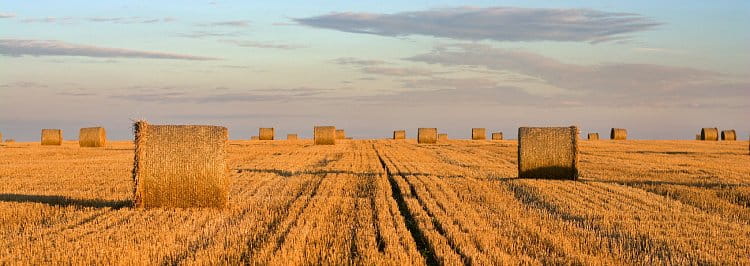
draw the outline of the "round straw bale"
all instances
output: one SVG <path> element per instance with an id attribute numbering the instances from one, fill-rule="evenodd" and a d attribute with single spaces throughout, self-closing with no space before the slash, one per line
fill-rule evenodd
<path id="1" fill-rule="evenodd" d="M 588 133 L 588 140 L 599 140 L 599 134 L 597 133 Z"/>
<path id="2" fill-rule="evenodd" d="M 62 143 L 62 130 L 58 129 L 42 129 L 41 136 L 41 145 L 61 145 Z"/>
<path id="3" fill-rule="evenodd" d="M 92 127 L 88 128 L 81 128 L 79 132 L 79 147 L 105 147 L 107 139 L 106 136 L 106 130 L 102 127 Z"/>
<path id="4" fill-rule="evenodd" d="M 577 179 L 578 175 L 578 129 L 574 126 L 569 127 L 523 127 L 519 128 L 518 139 L 518 169 L 520 178 L 568 179 L 573 180 Z"/>
<path id="5" fill-rule="evenodd" d="M 142 208 L 161 207 L 187 208 L 192 207 L 213 207 L 220 208 L 227 207 L 230 182 L 227 155 L 228 130 L 224 127 L 216 126 L 181 125 L 151 125 L 144 121 L 139 121 L 134 124 L 135 142 L 135 153 L 133 174 L 134 184 L 134 206 Z"/>
<path id="6" fill-rule="evenodd" d="M 736 141 L 736 134 L 735 130 L 731 129 L 732 130 L 723 130 L 721 133 L 721 139 L 724 141 Z"/>
<path id="7" fill-rule="evenodd" d="M 259 136 L 251 136 L 251 138 L 249 139 L 254 140 L 259 140 L 260 139 Z"/>
<path id="8" fill-rule="evenodd" d="M 695 140 L 701 140 L 701 134 L 696 134 Z"/>
<path id="9" fill-rule="evenodd" d="M 486 129 L 484 128 L 472 128 L 472 140 L 486 140 Z"/>
<path id="10" fill-rule="evenodd" d="M 287 140 L 296 140 L 298 139 L 298 135 L 296 134 L 287 134 Z"/>
<path id="11" fill-rule="evenodd" d="M 444 141 L 448 140 L 448 134 L 446 133 L 441 133 L 439 134 L 438 135 L 438 141 Z"/>
<path id="12" fill-rule="evenodd" d="M 496 132 L 492 133 L 492 140 L 501 140 L 505 139 L 503 137 L 503 133 L 501 132 Z"/>
<path id="13" fill-rule="evenodd" d="M 406 137 L 406 131 L 404 130 L 395 130 L 393 133 L 393 139 L 405 139 Z"/>
<path id="14" fill-rule="evenodd" d="M 419 128 L 418 131 L 418 143 L 421 144 L 433 144 L 437 142 L 437 128 Z"/>
<path id="15" fill-rule="evenodd" d="M 336 139 L 346 139 L 346 137 L 345 130 L 341 129 L 337 129 L 335 132 L 336 136 L 335 135 Z"/>
<path id="16" fill-rule="evenodd" d="M 719 133 L 717 128 L 702 128 L 701 131 L 701 140 L 708 141 L 718 141 L 719 139 Z"/>
<path id="17" fill-rule="evenodd" d="M 259 128 L 259 140 L 274 140 L 274 128 Z"/>
<path id="18" fill-rule="evenodd" d="M 627 130 L 622 128 L 613 128 L 611 129 L 610 138 L 612 140 L 626 140 L 627 138 Z"/>
<path id="19" fill-rule="evenodd" d="M 336 139 L 336 128 L 333 126 L 314 126 L 314 145 L 335 145 Z"/>

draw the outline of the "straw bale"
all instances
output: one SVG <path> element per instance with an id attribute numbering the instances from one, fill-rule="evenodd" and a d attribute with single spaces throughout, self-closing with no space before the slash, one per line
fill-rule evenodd
<path id="1" fill-rule="evenodd" d="M 334 126 L 314 126 L 314 145 L 335 145 L 336 139 L 336 135 L 337 131 Z"/>
<path id="2" fill-rule="evenodd" d="M 719 139 L 719 133 L 717 128 L 702 128 L 701 131 L 701 140 L 708 141 L 718 141 Z"/>
<path id="3" fill-rule="evenodd" d="M 444 141 L 448 140 L 448 134 L 446 133 L 441 133 L 439 134 L 438 135 L 438 141 Z"/>
<path id="4" fill-rule="evenodd" d="M 503 134 L 502 132 L 496 132 L 492 133 L 492 137 L 491 135 L 492 140 L 502 140 L 504 139 Z"/>
<path id="5" fill-rule="evenodd" d="M 274 128 L 259 128 L 259 140 L 274 140 Z"/>
<path id="6" fill-rule="evenodd" d="M 419 128 L 418 131 L 418 143 L 421 144 L 432 144 L 436 143 L 437 139 L 437 128 Z"/>
<path id="7" fill-rule="evenodd" d="M 79 132 L 79 147 L 105 147 L 107 139 L 106 136 L 106 130 L 102 127 L 92 127 L 88 128 L 81 128 Z"/>
<path id="8" fill-rule="evenodd" d="M 298 139 L 298 135 L 296 134 L 287 134 L 287 140 L 296 140 Z"/>
<path id="9" fill-rule="evenodd" d="M 721 133 L 721 139 L 724 141 L 736 141 L 736 134 L 735 130 L 731 129 L 732 130 L 723 130 Z"/>
<path id="10" fill-rule="evenodd" d="M 574 126 L 569 127 L 523 127 L 519 128 L 518 137 L 518 170 L 520 178 L 566 179 L 573 180 L 577 179 L 578 175 L 578 129 Z"/>
<path id="11" fill-rule="evenodd" d="M 41 145 L 61 145 L 63 140 L 62 135 L 62 130 L 58 129 L 42 129 L 41 136 Z"/>
<path id="12" fill-rule="evenodd" d="M 627 130 L 622 128 L 613 128 L 611 129 L 610 138 L 612 140 L 626 140 L 627 138 Z"/>
<path id="13" fill-rule="evenodd" d="M 597 133 L 588 133 L 588 140 L 599 140 L 599 134 Z"/>
<path id="14" fill-rule="evenodd" d="M 346 139 L 346 137 L 345 130 L 341 129 L 337 129 L 336 131 L 335 129 L 335 138 L 338 139 Z"/>
<path id="15" fill-rule="evenodd" d="M 486 140 L 486 129 L 484 128 L 472 128 L 472 140 Z"/>
<path id="16" fill-rule="evenodd" d="M 404 130 L 397 130 L 393 132 L 393 139 L 406 139 L 406 131 Z"/>

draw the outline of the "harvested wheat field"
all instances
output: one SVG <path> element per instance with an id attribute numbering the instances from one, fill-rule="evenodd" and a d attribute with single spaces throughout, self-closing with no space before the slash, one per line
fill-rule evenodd
<path id="1" fill-rule="evenodd" d="M 103 149 L 81 149 L 75 141 L 64 141 L 61 146 L 42 146 L 36 143 L 8 143 L 0 151 L 0 263 L 47 264 L 309 264 L 412 265 L 435 264 L 467 264 L 482 265 L 527 263 L 537 264 L 750 264 L 750 168 L 747 141 L 719 142 L 691 141 L 579 141 L 579 181 L 517 179 L 517 145 L 515 141 L 447 140 L 435 145 L 418 145 L 414 139 L 402 141 L 380 140 L 355 140 L 329 145 L 315 145 L 311 139 L 287 142 L 229 141 L 227 148 L 231 180 L 228 208 L 150 209 L 133 208 L 132 172 L 134 148 L 132 142 L 109 142 Z"/>

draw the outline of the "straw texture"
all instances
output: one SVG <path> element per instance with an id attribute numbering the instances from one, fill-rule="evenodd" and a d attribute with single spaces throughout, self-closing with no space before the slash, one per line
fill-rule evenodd
<path id="1" fill-rule="evenodd" d="M 134 206 L 142 208 L 165 207 L 187 208 L 192 207 L 211 207 L 222 208 L 227 205 L 230 181 L 226 150 L 228 137 L 228 131 L 225 127 L 213 126 L 181 125 L 150 125 L 144 121 L 139 121 L 134 124 L 135 142 L 135 154 L 133 174 L 134 184 Z"/>
<path id="2" fill-rule="evenodd" d="M 437 128 L 419 128 L 418 131 L 418 143 L 421 144 L 433 144 L 437 142 Z"/>
<path id="3" fill-rule="evenodd" d="M 79 147 L 105 147 L 107 139 L 106 136 L 106 130 L 102 127 L 92 127 L 88 128 L 81 128 L 79 132 Z"/>
<path id="4" fill-rule="evenodd" d="M 493 132 L 491 138 L 492 136 L 492 140 L 502 140 L 504 139 L 503 134 L 502 132 Z"/>
<path id="5" fill-rule="evenodd" d="M 574 126 L 569 127 L 523 127 L 519 128 L 518 137 L 518 170 L 520 178 L 568 179 L 573 180 L 577 179 L 578 175 L 578 129 Z"/>
<path id="6" fill-rule="evenodd" d="M 346 137 L 345 130 L 341 129 L 337 129 L 336 131 L 335 129 L 335 138 L 338 139 L 346 139 Z"/>
<path id="7" fill-rule="evenodd" d="M 588 140 L 599 140 L 599 134 L 597 133 L 588 133 Z"/>
<path id="8" fill-rule="evenodd" d="M 62 143 L 62 130 L 58 129 L 42 129 L 41 134 L 41 145 L 61 145 Z"/>
<path id="9" fill-rule="evenodd" d="M 296 134 L 287 134 L 287 140 L 296 140 L 298 139 L 298 135 Z"/>
<path id="10" fill-rule="evenodd" d="M 393 132 L 393 139 L 406 139 L 406 131 L 404 130 L 397 130 Z"/>
<path id="11" fill-rule="evenodd" d="M 486 129 L 484 128 L 472 128 L 472 140 L 486 140 Z"/>
<path id="12" fill-rule="evenodd" d="M 336 139 L 336 130 L 334 126 L 314 126 L 314 145 L 335 145 Z"/>
<path id="13" fill-rule="evenodd" d="M 723 130 L 721 133 L 721 139 L 724 141 L 736 141 L 736 134 L 735 130 L 731 129 L 733 130 Z"/>
<path id="14" fill-rule="evenodd" d="M 446 133 L 441 133 L 439 134 L 438 135 L 438 141 L 444 141 L 448 140 L 448 134 Z"/>
<path id="15" fill-rule="evenodd" d="M 702 128 L 701 133 L 701 140 L 708 141 L 718 141 L 719 139 L 719 133 L 717 128 Z"/>
<path id="16" fill-rule="evenodd" d="M 610 134 L 610 139 L 613 140 L 626 140 L 627 138 L 627 131 L 626 129 L 618 128 L 612 128 Z"/>
<path id="17" fill-rule="evenodd" d="M 259 128 L 259 140 L 274 140 L 274 128 Z"/>

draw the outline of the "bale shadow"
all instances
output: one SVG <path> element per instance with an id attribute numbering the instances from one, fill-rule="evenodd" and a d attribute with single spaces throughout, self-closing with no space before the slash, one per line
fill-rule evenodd
<path id="1" fill-rule="evenodd" d="M 20 194 L 4 193 L 0 195 L 0 202 L 32 203 L 40 203 L 58 207 L 63 207 L 74 206 L 82 208 L 107 208 L 118 209 L 132 205 L 132 200 L 116 200 L 90 199 L 79 199 L 56 195 L 34 195 Z"/>

